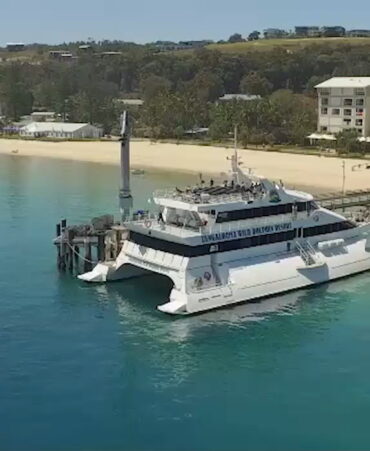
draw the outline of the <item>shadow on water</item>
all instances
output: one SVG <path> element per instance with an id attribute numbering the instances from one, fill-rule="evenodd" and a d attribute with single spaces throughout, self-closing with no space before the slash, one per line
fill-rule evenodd
<path id="1" fill-rule="evenodd" d="M 322 327 L 326 321 L 330 322 L 334 320 L 351 300 L 355 291 L 368 282 L 366 275 L 360 275 L 350 278 L 267 298 L 254 302 L 244 303 L 194 315 L 184 316 L 172 316 L 163 314 L 157 310 L 157 306 L 166 302 L 173 285 L 171 280 L 166 277 L 153 274 L 144 277 L 101 285 L 83 285 L 82 289 L 90 291 L 101 306 L 115 305 L 122 325 L 129 325 L 131 330 L 136 327 L 138 333 L 145 334 L 161 341 L 184 342 L 210 330 L 223 329 L 244 329 L 247 334 L 254 334 L 256 329 L 253 324 L 259 325 L 259 329 L 264 328 L 266 321 L 272 328 L 274 321 L 284 317 L 284 321 L 294 327 L 294 317 L 299 316 L 301 322 L 305 315 L 310 318 L 311 323 Z"/>
<path id="2" fill-rule="evenodd" d="M 292 357 L 301 349 L 323 339 L 336 322 L 340 321 L 354 296 L 368 282 L 365 276 L 358 276 L 351 279 L 340 281 L 265 299 L 260 302 L 241 304 L 225 309 L 211 311 L 195 316 L 167 316 L 157 310 L 156 306 L 166 300 L 172 287 L 171 282 L 166 278 L 154 275 L 127 281 L 101 285 L 79 285 L 79 289 L 85 292 L 86 298 L 94 302 L 104 316 L 107 311 L 116 318 L 112 334 L 118 334 L 119 346 L 130 368 L 139 368 L 143 365 L 151 369 L 151 382 L 157 390 L 161 391 L 187 383 L 197 374 L 212 371 L 227 371 L 231 368 L 237 368 L 241 371 L 276 371 L 280 366 L 280 362 Z"/>

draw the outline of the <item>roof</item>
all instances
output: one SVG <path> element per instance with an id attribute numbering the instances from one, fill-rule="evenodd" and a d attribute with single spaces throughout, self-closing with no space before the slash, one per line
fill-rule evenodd
<path id="1" fill-rule="evenodd" d="M 70 132 L 68 133 L 74 132 L 90 124 L 87 123 L 75 123 L 53 122 L 32 122 L 20 128 L 22 131 L 31 132 Z"/>
<path id="2" fill-rule="evenodd" d="M 187 130 L 183 133 L 191 135 L 204 134 L 208 133 L 209 129 L 210 128 L 204 127 L 196 127 L 196 128 L 189 130 Z"/>
<path id="3" fill-rule="evenodd" d="M 225 94 L 225 95 L 219 98 L 219 100 L 244 100 L 246 101 L 260 99 L 261 97 L 260 95 L 256 95 L 240 94 Z"/>
<path id="4" fill-rule="evenodd" d="M 362 88 L 370 86 L 370 77 L 334 77 L 326 81 L 315 86 L 317 88 L 347 88 L 345 87 L 354 88 Z"/>
<path id="5" fill-rule="evenodd" d="M 118 99 L 119 102 L 121 102 L 126 105 L 133 105 L 140 106 L 144 104 L 144 101 L 141 99 Z"/>
<path id="6" fill-rule="evenodd" d="M 47 116 L 54 115 L 56 114 L 55 112 L 45 111 L 47 112 L 43 111 L 35 111 L 31 113 L 31 116 L 34 115 Z"/>
<path id="7" fill-rule="evenodd" d="M 309 139 L 327 140 L 330 141 L 336 141 L 336 137 L 334 135 L 326 134 L 313 133 L 306 137 Z M 370 137 L 360 137 L 356 139 L 360 142 L 366 142 L 370 143 Z"/>
<path id="8" fill-rule="evenodd" d="M 310 135 L 306 137 L 310 139 L 327 140 L 332 141 L 336 141 L 336 137 L 334 135 L 326 134 L 313 133 L 311 134 Z"/>

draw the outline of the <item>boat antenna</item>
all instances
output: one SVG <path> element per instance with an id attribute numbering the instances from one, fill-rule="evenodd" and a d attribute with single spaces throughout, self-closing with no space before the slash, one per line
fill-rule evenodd
<path id="1" fill-rule="evenodd" d="M 120 171 L 121 175 L 120 179 L 119 200 L 120 213 L 122 222 L 126 221 L 129 217 L 133 206 L 133 200 L 130 188 L 130 142 L 131 130 L 128 111 L 124 111 L 121 117 L 121 131 L 119 140 L 121 144 L 120 155 Z"/>

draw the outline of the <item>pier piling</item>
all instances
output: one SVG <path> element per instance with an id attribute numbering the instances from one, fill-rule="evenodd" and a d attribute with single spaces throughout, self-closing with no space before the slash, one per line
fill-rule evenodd
<path id="1" fill-rule="evenodd" d="M 82 271 L 89 272 L 97 262 L 111 261 L 116 259 L 121 250 L 123 241 L 127 238 L 127 231 L 126 227 L 114 222 L 114 220 L 107 221 L 108 214 L 92 220 L 91 224 L 85 224 L 72 226 L 68 226 L 65 219 L 61 220 L 56 226 L 56 236 L 54 243 L 57 248 L 57 266 L 60 271 L 68 271 L 73 274 L 78 274 Z"/>
<path id="2" fill-rule="evenodd" d="M 61 225 L 59 222 L 56 226 L 56 236 L 57 254 L 57 265 L 58 269 L 61 269 L 61 246 L 59 241 L 58 241 L 61 235 Z"/>
<path id="3" fill-rule="evenodd" d="M 61 246 L 60 244 L 61 249 L 60 268 L 63 271 L 67 270 L 66 269 L 66 257 L 67 259 L 66 252 L 66 231 L 67 223 L 66 219 L 62 219 L 61 222 Z"/>
<path id="4" fill-rule="evenodd" d="M 74 244 L 73 250 L 74 248 L 74 262 L 75 266 L 76 274 L 79 274 L 79 269 L 80 265 L 79 256 L 80 249 L 79 246 L 75 245 Z"/>
<path id="5" fill-rule="evenodd" d="M 68 268 L 71 273 L 73 273 L 74 259 L 74 249 L 73 245 L 74 233 L 73 229 L 68 228 L 66 231 L 67 239 L 67 256 Z"/>
<path id="6" fill-rule="evenodd" d="M 105 255 L 105 233 L 99 233 L 98 235 L 97 254 L 97 258 L 99 262 L 104 261 Z"/>
<path id="7" fill-rule="evenodd" d="M 91 271 L 92 267 L 92 255 L 91 242 L 87 236 L 84 243 L 85 247 L 85 248 L 84 271 L 87 272 Z"/>

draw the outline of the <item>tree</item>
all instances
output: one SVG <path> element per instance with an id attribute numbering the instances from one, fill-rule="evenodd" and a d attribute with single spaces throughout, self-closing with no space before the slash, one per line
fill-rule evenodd
<path id="1" fill-rule="evenodd" d="M 278 90 L 270 96 L 270 103 L 275 111 L 275 119 L 274 123 L 276 127 L 276 136 L 281 138 L 277 141 L 292 143 L 303 144 L 306 137 L 311 131 L 315 129 L 317 117 L 316 114 L 316 100 L 301 94 L 296 94 L 289 90 Z"/>
<path id="2" fill-rule="evenodd" d="M 25 79 L 22 75 L 21 69 L 21 65 L 17 63 L 14 63 L 6 68 L 3 78 L 0 84 L 0 96 L 4 105 L 5 115 L 14 120 L 18 120 L 20 116 L 28 114 L 32 111 L 33 99 L 32 92 L 27 85 Z"/>
<path id="3" fill-rule="evenodd" d="M 242 93 L 249 94 L 262 95 L 262 96 L 266 95 L 271 92 L 272 86 L 268 79 L 260 74 L 256 72 L 252 72 L 242 78 L 240 85 L 240 89 Z"/>
<path id="4" fill-rule="evenodd" d="M 248 36 L 248 41 L 254 41 L 259 40 L 260 34 L 261 34 L 260 32 L 255 30 L 256 31 L 251 32 Z"/>
<path id="5" fill-rule="evenodd" d="M 141 94 L 144 100 L 145 101 L 149 101 L 157 96 L 162 93 L 166 93 L 170 91 L 171 84 L 168 79 L 160 76 L 155 75 L 151 75 L 146 78 L 142 80 L 140 84 L 140 88 Z"/>
<path id="6" fill-rule="evenodd" d="M 337 148 L 339 153 L 343 153 L 360 152 L 361 150 L 361 145 L 358 139 L 359 135 L 356 129 L 345 129 L 340 132 L 336 134 L 337 144 Z"/>
<path id="7" fill-rule="evenodd" d="M 230 43 L 245 42 L 245 41 L 240 33 L 235 33 L 229 37 L 228 42 Z"/>
<path id="8" fill-rule="evenodd" d="M 193 92 L 198 99 L 204 102 L 214 101 L 224 94 L 224 89 L 223 82 L 220 76 L 214 73 L 207 71 L 202 71 L 195 76 L 194 79 L 187 83 L 186 87 L 189 92 Z"/>

